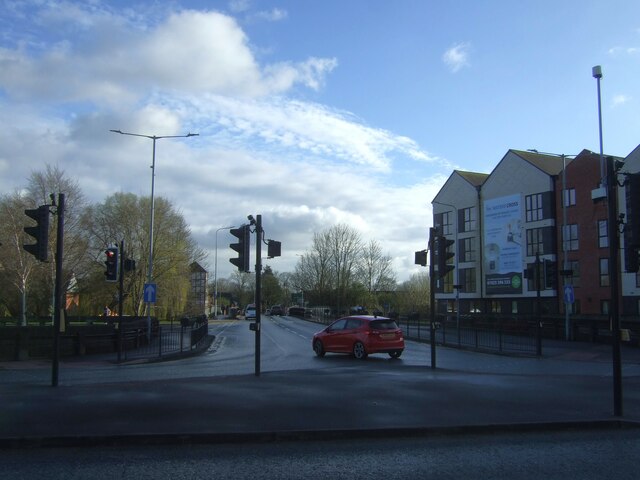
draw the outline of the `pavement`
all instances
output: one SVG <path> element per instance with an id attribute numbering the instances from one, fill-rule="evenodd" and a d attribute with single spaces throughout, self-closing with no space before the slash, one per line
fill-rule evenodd
<path id="1" fill-rule="evenodd" d="M 161 369 L 147 379 L 127 380 L 118 373 L 136 366 L 110 364 L 96 356 L 61 363 L 61 371 L 96 372 L 95 378 L 83 382 L 66 381 L 53 388 L 50 383 L 50 361 L 0 362 L 0 448 L 196 443 L 221 443 L 392 436 L 592 428 L 640 428 L 640 347 L 624 345 L 622 353 L 623 395 L 623 416 L 614 416 L 611 346 L 555 342 L 545 345 L 543 358 L 516 358 L 438 347 L 438 369 L 427 366 L 399 366 L 395 362 L 368 360 L 367 368 L 347 357 L 337 368 L 261 372 L 260 377 L 253 374 L 203 377 L 162 378 Z"/>

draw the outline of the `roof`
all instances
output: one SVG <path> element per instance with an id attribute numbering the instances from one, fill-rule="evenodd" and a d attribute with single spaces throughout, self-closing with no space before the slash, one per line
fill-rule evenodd
<path id="1" fill-rule="evenodd" d="M 484 183 L 484 181 L 488 178 L 489 174 L 465 171 L 455 170 L 454 172 L 458 174 L 468 182 L 475 187 L 480 186 Z"/>
<path id="2" fill-rule="evenodd" d="M 207 270 L 202 267 L 198 262 L 194 262 L 190 265 L 190 269 L 192 273 L 207 273 Z"/>
<path id="3" fill-rule="evenodd" d="M 557 175 L 563 170 L 563 162 L 561 156 L 544 154 L 540 153 L 510 149 L 509 151 L 512 152 L 529 163 L 546 173 L 550 175 Z"/>

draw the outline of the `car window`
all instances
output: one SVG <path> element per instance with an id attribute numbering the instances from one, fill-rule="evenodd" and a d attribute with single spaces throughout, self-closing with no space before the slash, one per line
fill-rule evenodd
<path id="1" fill-rule="evenodd" d="M 398 327 L 395 321 L 390 319 L 386 319 L 382 320 L 373 320 L 370 324 L 372 329 L 383 330 L 394 330 L 398 328 Z"/>
<path id="2" fill-rule="evenodd" d="M 330 326 L 331 330 L 341 330 L 345 328 L 346 323 L 346 319 L 342 319 L 335 322 Z"/>
<path id="3" fill-rule="evenodd" d="M 358 319 L 348 319 L 346 323 L 346 325 L 345 329 L 354 329 L 359 328 L 362 324 L 362 320 Z"/>

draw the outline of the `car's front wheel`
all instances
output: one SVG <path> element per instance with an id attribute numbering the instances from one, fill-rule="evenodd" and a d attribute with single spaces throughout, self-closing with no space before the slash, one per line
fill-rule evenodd
<path id="1" fill-rule="evenodd" d="M 315 353 L 318 357 L 322 357 L 326 354 L 325 353 L 322 343 L 320 340 L 316 340 L 313 345 L 313 349 Z"/>
<path id="2" fill-rule="evenodd" d="M 364 359 L 367 357 L 367 353 L 364 344 L 360 342 L 356 342 L 353 347 L 353 354 L 356 359 Z"/>
<path id="3" fill-rule="evenodd" d="M 398 351 L 389 352 L 389 356 L 392 358 L 396 359 L 400 357 L 402 353 L 402 350 L 398 350 Z"/>

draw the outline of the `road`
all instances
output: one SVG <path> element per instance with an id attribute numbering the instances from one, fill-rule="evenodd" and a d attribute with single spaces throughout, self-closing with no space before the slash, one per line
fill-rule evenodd
<path id="1" fill-rule="evenodd" d="M 61 360 L 59 378 L 60 385 L 79 385 L 95 383 L 98 378 L 102 382 L 114 382 L 205 377 L 247 375 L 255 372 L 255 333 L 249 330 L 250 322 L 243 320 L 223 320 L 210 323 L 209 330 L 216 338 L 209 350 L 201 355 L 173 361 L 119 365 L 114 364 L 115 356 L 111 355 L 103 360 L 76 358 Z M 380 368 L 400 373 L 408 367 L 430 367 L 430 348 L 428 344 L 407 341 L 405 350 L 400 359 L 391 359 L 385 354 L 370 355 L 366 361 L 357 361 L 346 355 L 328 354 L 323 358 L 315 357 L 311 347 L 311 340 L 314 333 L 322 329 L 323 325 L 287 316 L 263 316 L 261 324 L 261 373 L 306 370 L 346 373 Z M 579 352 L 545 346 L 544 362 L 537 358 L 504 356 L 438 347 L 436 355 L 438 371 L 452 371 L 468 373 L 485 373 L 510 375 L 515 372 L 535 376 L 564 376 L 587 375 L 597 377 L 611 376 L 611 349 L 608 345 L 581 345 Z M 11 363 L 9 370 L 0 369 L 0 383 L 35 383 L 50 384 L 50 361 L 35 362 Z M 628 353 L 634 357 L 623 366 L 623 377 L 640 377 L 640 351 L 636 348 L 623 350 L 623 361 Z"/>
<path id="2" fill-rule="evenodd" d="M 378 439 L 201 445 L 157 445 L 153 446 L 49 449 L 0 451 L 0 460 L 4 478 L 63 480 L 91 478 L 95 480 L 106 479 L 166 480 L 187 479 L 297 479 L 314 480 L 395 479 L 436 478 L 527 479 L 634 480 L 638 478 L 637 458 L 640 451 L 640 429 L 532 433 L 522 434 L 463 435 Z"/>
<path id="3" fill-rule="evenodd" d="M 0 390 L 4 402 L 0 417 L 0 433 L 5 438 L 27 438 L 24 444 L 40 447 L 0 449 L 0 465 L 6 478 L 309 478 L 617 478 L 637 478 L 640 449 L 640 428 L 619 429 L 611 417 L 611 347 L 596 345 L 545 346 L 544 358 L 514 358 L 437 347 L 438 369 L 430 369 L 430 346 L 410 341 L 400 360 L 383 355 L 371 355 L 365 362 L 333 353 L 317 359 L 311 348 L 312 334 L 323 326 L 290 317 L 262 317 L 261 377 L 254 377 L 254 334 L 245 320 L 215 321 L 209 325 L 217 340 L 201 355 L 176 361 L 118 365 L 110 358 L 65 359 L 61 364 L 59 387 L 51 388 L 49 362 L 17 362 L 0 366 Z M 626 427 L 640 420 L 640 353 L 637 347 L 622 350 Z M 59 441 L 68 448 L 43 448 Z M 92 444 L 96 448 L 75 448 Z"/>

